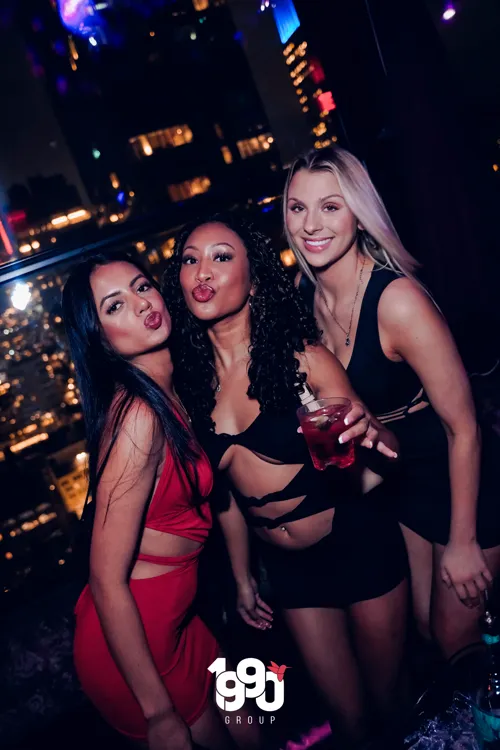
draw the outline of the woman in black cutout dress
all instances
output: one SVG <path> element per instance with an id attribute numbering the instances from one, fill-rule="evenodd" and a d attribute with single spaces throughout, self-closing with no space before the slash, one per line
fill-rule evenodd
<path id="1" fill-rule="evenodd" d="M 256 627 L 270 627 L 271 614 L 258 595 L 249 570 L 247 526 L 254 527 L 274 594 L 310 672 L 347 737 L 353 742 L 364 740 L 368 733 L 363 691 L 368 690 L 379 716 L 387 717 L 397 707 L 399 679 L 404 640 L 407 592 L 405 547 L 397 523 L 376 510 L 380 478 L 367 470 L 364 478 L 373 488 L 365 500 L 357 480 L 347 470 L 332 469 L 320 473 L 313 468 L 305 441 L 298 431 L 296 410 L 300 403 L 296 384 L 306 381 L 317 397 L 333 393 L 358 400 L 334 356 L 318 343 L 320 334 L 265 236 L 232 216 L 195 224 L 181 233 L 164 279 L 164 289 L 178 334 L 173 344 L 178 388 L 203 445 L 214 465 L 224 472 L 231 489 L 228 505 L 219 513 L 238 589 L 239 610 L 245 620 Z M 390 434 L 367 432 L 366 419 L 362 419 L 344 434 L 346 438 L 365 433 L 364 444 L 373 444 L 389 456 Z M 355 406 L 349 417 L 360 415 Z"/>
<path id="2" fill-rule="evenodd" d="M 480 487 L 480 438 L 467 376 L 446 323 L 413 275 L 417 264 L 402 245 L 383 204 L 364 167 L 349 152 L 336 148 L 317 150 L 297 159 L 290 169 L 284 197 L 284 211 L 288 238 L 303 271 L 301 282 L 323 334 L 323 341 L 346 368 L 350 380 L 368 408 L 399 437 L 401 454 L 401 480 L 396 495 L 398 517 L 405 536 L 410 561 L 414 611 L 419 628 L 425 636 L 433 634 L 447 657 L 480 638 L 477 625 L 481 595 L 500 568 L 500 504 L 489 475 L 495 450 L 491 436 L 483 440 L 483 473 Z"/>

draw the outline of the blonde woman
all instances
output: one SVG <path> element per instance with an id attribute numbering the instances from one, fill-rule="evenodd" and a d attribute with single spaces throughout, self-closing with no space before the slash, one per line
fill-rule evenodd
<path id="1" fill-rule="evenodd" d="M 397 487 L 396 505 L 407 546 L 411 569 L 414 610 L 419 629 L 425 637 L 434 636 L 447 658 L 478 639 L 477 621 L 482 594 L 500 567 L 500 503 L 480 485 L 481 441 L 468 379 L 447 324 L 429 295 L 413 276 L 417 263 L 403 246 L 382 201 L 362 164 L 350 153 L 339 148 L 312 151 L 295 160 L 290 170 L 284 194 L 284 214 L 287 237 L 301 267 L 298 283 L 309 297 L 326 345 L 346 368 L 350 381 L 369 409 L 399 437 L 403 469 Z"/>

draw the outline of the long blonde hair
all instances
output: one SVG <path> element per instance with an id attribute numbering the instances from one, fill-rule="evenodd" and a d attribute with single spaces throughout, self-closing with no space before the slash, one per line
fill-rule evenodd
<path id="1" fill-rule="evenodd" d="M 377 267 L 388 268 L 401 275 L 407 276 L 421 285 L 415 278 L 415 271 L 419 264 L 405 248 L 392 222 L 385 206 L 366 169 L 354 155 L 339 147 L 329 147 L 317 150 L 313 149 L 295 159 L 289 170 L 283 197 L 283 209 L 285 233 L 302 271 L 313 283 L 317 283 L 316 276 L 293 241 L 287 227 L 287 206 L 291 181 L 297 172 L 303 169 L 313 172 L 329 172 L 337 178 L 343 196 L 348 207 L 363 227 L 359 233 L 358 246 L 362 254 L 371 259 Z"/>

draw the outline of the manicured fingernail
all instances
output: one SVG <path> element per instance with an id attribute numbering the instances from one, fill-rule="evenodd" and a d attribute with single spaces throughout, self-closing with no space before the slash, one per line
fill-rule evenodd
<path id="1" fill-rule="evenodd" d="M 338 440 L 338 441 L 341 445 L 344 441 L 344 437 L 341 435 Z"/>
<path id="2" fill-rule="evenodd" d="M 373 447 L 373 442 L 371 441 L 369 441 L 368 446 L 371 450 Z"/>
<path id="3" fill-rule="evenodd" d="M 350 421 L 349 417 L 346 417 L 344 420 L 344 424 L 347 425 L 351 424 L 350 423 Z"/>
<path id="4" fill-rule="evenodd" d="M 393 458 L 398 458 L 398 454 L 394 452 L 393 453 Z"/>

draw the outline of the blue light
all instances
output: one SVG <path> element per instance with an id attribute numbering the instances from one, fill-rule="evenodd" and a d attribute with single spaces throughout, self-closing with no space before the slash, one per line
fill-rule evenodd
<path id="1" fill-rule="evenodd" d="M 117 201 L 121 203 L 123 203 L 125 200 L 125 194 L 123 191 L 117 194 Z"/>
<path id="2" fill-rule="evenodd" d="M 66 46 L 61 40 L 57 40 L 56 42 L 55 40 L 53 47 L 54 47 L 54 51 L 59 55 L 63 56 L 67 54 Z"/>
<path id="3" fill-rule="evenodd" d="M 285 44 L 299 27 L 300 23 L 293 1 L 294 0 L 276 0 L 273 4 L 272 9 L 280 38 L 282 44 Z"/>

